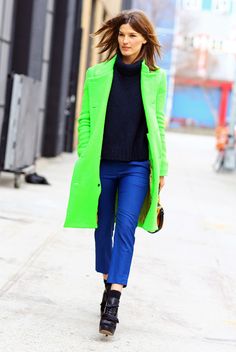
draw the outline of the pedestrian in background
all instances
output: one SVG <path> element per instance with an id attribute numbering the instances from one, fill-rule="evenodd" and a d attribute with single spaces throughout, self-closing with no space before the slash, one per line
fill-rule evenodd
<path id="1" fill-rule="evenodd" d="M 127 286 L 135 240 L 135 231 L 138 226 L 149 232 L 157 231 L 157 208 L 160 190 L 164 184 L 164 177 L 167 173 L 168 165 L 166 157 L 164 109 L 166 94 L 166 76 L 164 71 L 155 64 L 155 54 L 160 57 L 160 46 L 152 24 L 143 11 L 133 10 L 122 12 L 104 23 L 94 35 L 100 38 L 97 46 L 106 56 L 105 61 L 87 69 L 79 121 L 78 159 L 75 165 L 72 180 L 65 227 L 94 228 L 96 265 L 96 271 L 102 273 L 105 285 L 101 305 L 101 317 L 99 327 L 99 332 L 106 335 L 113 335 L 118 322 L 118 310 L 122 288 Z"/>

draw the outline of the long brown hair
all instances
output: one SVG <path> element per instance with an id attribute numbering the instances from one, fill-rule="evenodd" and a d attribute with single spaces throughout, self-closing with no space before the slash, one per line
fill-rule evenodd
<path id="1" fill-rule="evenodd" d="M 155 63 L 154 56 L 156 52 L 159 57 L 161 57 L 161 53 L 160 50 L 161 46 L 159 42 L 154 28 L 152 24 L 143 11 L 139 10 L 125 10 L 120 13 L 116 16 L 104 22 L 101 28 L 91 35 L 93 37 L 97 36 L 101 36 L 101 37 L 96 47 L 101 49 L 98 54 L 101 54 L 107 52 L 107 55 L 104 61 L 111 59 L 115 55 L 119 49 L 118 40 L 118 35 L 120 26 L 124 24 L 129 24 L 134 30 L 142 35 L 148 43 L 143 44 L 139 54 L 135 59 L 136 60 L 144 59 L 149 69 L 153 71 L 157 70 Z"/>

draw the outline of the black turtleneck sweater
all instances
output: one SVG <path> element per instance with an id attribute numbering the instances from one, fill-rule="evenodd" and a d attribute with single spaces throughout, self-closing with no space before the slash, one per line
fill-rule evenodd
<path id="1" fill-rule="evenodd" d="M 139 160 L 148 160 L 148 143 L 146 134 L 147 130 L 146 120 L 142 100 L 140 82 L 141 68 L 142 60 L 138 61 L 133 64 L 123 64 L 121 55 L 118 53 L 116 61 L 114 65 L 114 74 L 106 112 L 101 159 L 108 160 L 126 161 Z"/>

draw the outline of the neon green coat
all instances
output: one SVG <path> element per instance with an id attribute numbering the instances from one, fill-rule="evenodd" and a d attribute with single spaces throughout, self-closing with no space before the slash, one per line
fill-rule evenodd
<path id="1" fill-rule="evenodd" d="M 113 77 L 113 68 L 116 57 L 116 54 L 111 60 L 95 65 L 87 70 L 82 101 L 82 105 L 79 120 L 79 128 L 78 159 L 75 164 L 71 182 L 70 192 L 65 222 L 64 227 L 81 228 L 97 228 L 97 216 L 99 196 L 101 192 L 100 171 L 100 161 L 106 110 L 108 99 Z M 166 95 L 166 79 L 165 70 L 159 69 L 151 72 L 143 60 L 141 68 L 141 91 L 148 130 L 147 136 L 149 144 L 149 157 L 151 170 L 150 175 L 149 189 L 139 216 L 138 226 L 148 231 L 155 231 L 157 228 L 156 219 L 159 191 L 159 177 L 167 175 L 168 164 L 166 159 L 165 130 L 164 110 Z"/>

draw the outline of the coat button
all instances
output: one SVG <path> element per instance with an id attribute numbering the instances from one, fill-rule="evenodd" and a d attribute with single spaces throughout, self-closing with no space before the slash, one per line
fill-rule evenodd
<path id="1" fill-rule="evenodd" d="M 100 187 L 100 184 L 98 184 L 98 187 Z"/>

